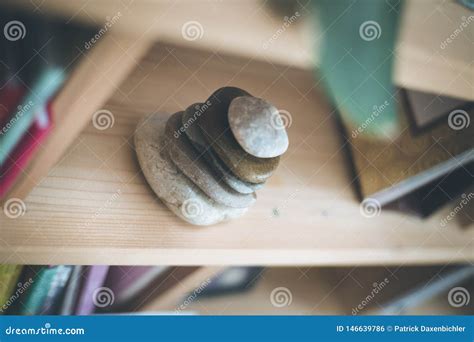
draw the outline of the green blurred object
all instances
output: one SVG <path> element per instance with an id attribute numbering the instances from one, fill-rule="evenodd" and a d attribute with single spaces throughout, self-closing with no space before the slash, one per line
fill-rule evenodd
<path id="1" fill-rule="evenodd" d="M 396 89 L 392 81 L 393 57 L 397 33 L 399 17 L 402 5 L 401 1 L 351 0 L 314 0 L 315 13 L 323 33 L 323 38 L 321 46 L 321 57 L 320 72 L 333 100 L 338 108 L 346 125 L 356 130 L 362 130 L 361 135 L 383 138 L 392 137 L 398 133 L 398 127 Z"/>

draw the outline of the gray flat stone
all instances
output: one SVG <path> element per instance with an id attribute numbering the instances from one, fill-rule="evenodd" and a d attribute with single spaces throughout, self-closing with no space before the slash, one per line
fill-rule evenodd
<path id="1" fill-rule="evenodd" d="M 216 203 L 203 192 L 175 166 L 168 155 L 165 140 L 165 127 L 169 114 L 155 113 L 144 117 L 138 124 L 134 136 L 134 141 L 137 157 L 144 176 L 150 186 L 163 203 L 176 215 L 182 219 L 194 225 L 210 225 L 239 217 L 246 212 L 248 208 L 232 208 Z"/>
<path id="2" fill-rule="evenodd" d="M 234 175 L 213 151 L 212 149 L 208 149 L 204 155 L 207 161 L 228 186 L 229 186 L 236 191 L 243 194 L 249 194 L 254 192 L 262 188 L 265 183 L 251 183 L 243 181 Z"/>
<path id="3" fill-rule="evenodd" d="M 182 116 L 182 126 L 184 129 L 187 136 L 197 150 L 201 152 L 208 150 L 209 146 L 206 141 L 197 123 L 197 122 L 204 111 L 208 108 L 207 104 L 201 103 L 194 103 L 185 110 Z"/>
<path id="4" fill-rule="evenodd" d="M 236 97 L 231 101 L 228 112 L 229 125 L 237 141 L 246 152 L 256 157 L 263 158 L 270 158 L 279 156 L 286 152 L 289 144 L 288 137 L 285 128 L 277 125 L 280 116 L 278 109 L 263 99 L 249 96 Z"/>
<path id="5" fill-rule="evenodd" d="M 246 91 L 233 87 L 226 87 L 219 89 L 211 95 L 207 102 L 211 104 L 207 110 L 202 114 L 198 123 L 207 141 L 214 151 L 229 169 L 240 179 L 250 183 L 263 183 L 269 178 L 277 167 L 279 162 L 279 157 L 269 158 L 258 158 L 247 153 L 236 140 L 229 126 L 228 117 L 228 107 L 233 99 L 240 96 L 251 96 Z"/>
<path id="6" fill-rule="evenodd" d="M 178 112 L 171 116 L 167 122 L 165 131 L 167 139 L 170 143 L 167 145 L 171 159 L 177 167 L 205 193 L 212 199 L 217 202 L 224 205 L 235 208 L 244 208 L 250 206 L 256 202 L 256 196 L 254 193 L 248 194 L 239 193 L 232 189 L 222 180 L 218 176 L 209 163 L 205 159 L 192 145 L 190 141 L 185 134 L 179 135 L 177 138 L 175 132 L 179 131 L 182 126 L 182 118 L 183 112 Z"/>
<path id="7" fill-rule="evenodd" d="M 250 194 L 263 187 L 264 183 L 256 184 L 243 181 L 236 177 L 225 165 L 210 147 L 197 123 L 202 113 L 208 106 L 204 103 L 195 103 L 187 108 L 182 115 L 182 126 L 185 130 L 185 133 L 192 144 L 204 157 L 218 175 L 229 187 L 238 192 L 244 194 Z"/>

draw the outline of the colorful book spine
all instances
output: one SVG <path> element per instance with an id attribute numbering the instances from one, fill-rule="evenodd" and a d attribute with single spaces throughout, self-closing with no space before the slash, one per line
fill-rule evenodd
<path id="1" fill-rule="evenodd" d="M 8 308 L 11 304 L 10 301 L 10 297 L 14 294 L 15 290 L 22 268 L 22 266 L 16 265 L 0 265 L 0 315 L 4 313 Z"/>
<path id="2" fill-rule="evenodd" d="M 46 124 L 37 119 L 20 142 L 9 155 L 6 163 L 0 167 L 0 198 L 4 197 L 11 188 L 18 177 L 25 171 L 29 164 L 35 153 L 51 131 L 53 125 L 52 122 L 51 104 L 45 109 L 47 116 L 47 120 Z"/>
<path id="3" fill-rule="evenodd" d="M 8 156 L 31 126 L 34 120 L 36 111 L 45 107 L 50 99 L 62 84 L 65 78 L 65 74 L 61 68 L 51 68 L 42 72 L 29 93 L 25 97 L 20 109 L 14 114 L 0 130 L 0 165 L 4 164 Z"/>
<path id="4" fill-rule="evenodd" d="M 40 309 L 40 313 L 43 315 L 50 315 L 58 313 L 65 291 L 68 281 L 72 272 L 73 266 L 61 265 L 63 266 L 57 266 L 55 275 L 52 280 L 49 289 Z"/>
<path id="5" fill-rule="evenodd" d="M 60 313 L 62 315 L 70 315 L 74 314 L 75 306 L 77 302 L 79 294 L 80 289 L 82 272 L 84 267 L 76 265 L 73 270 L 66 289 L 63 301 L 61 306 Z"/>
<path id="6" fill-rule="evenodd" d="M 111 266 L 105 284 L 114 294 L 114 303 L 108 308 L 112 310 L 117 308 L 121 309 L 133 306 L 133 302 L 137 300 L 141 294 L 155 285 L 157 282 L 170 268 L 165 266 Z"/>
<path id="7" fill-rule="evenodd" d="M 66 266 L 48 266 L 42 267 L 33 276 L 33 283 L 29 290 L 26 293 L 24 297 L 26 297 L 18 307 L 18 315 L 39 315 L 43 313 L 45 303 L 49 301 L 48 296 L 52 296 L 52 287 L 59 283 L 59 279 L 63 277 L 63 272 L 67 272 Z"/>
<path id="8" fill-rule="evenodd" d="M 80 294 L 78 303 L 76 309 L 76 315 L 88 315 L 94 313 L 97 307 L 102 305 L 102 301 L 101 297 L 104 292 L 107 295 L 102 288 L 106 278 L 110 266 L 90 266 L 89 268 Z"/>
<path id="9" fill-rule="evenodd" d="M 13 84 L 15 82 L 11 82 L 12 84 L 7 84 L 0 88 L 0 127 L 3 128 L 8 121 L 11 116 L 16 110 L 18 105 L 20 104 L 21 100 L 25 93 L 25 89 L 17 84 Z"/>

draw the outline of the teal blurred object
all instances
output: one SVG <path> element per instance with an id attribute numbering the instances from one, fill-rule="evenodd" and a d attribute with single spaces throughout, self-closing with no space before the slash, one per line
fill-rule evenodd
<path id="1" fill-rule="evenodd" d="M 323 34 L 321 49 L 321 56 L 320 73 L 331 96 L 342 116 L 344 123 L 352 129 L 363 128 L 361 135 L 383 138 L 388 136 L 393 137 L 398 132 L 398 124 L 396 98 L 395 93 L 396 89 L 392 81 L 394 57 L 393 52 L 397 35 L 399 16 L 402 6 L 401 1 L 351 0 L 313 0 L 315 12 Z"/>
<path id="2" fill-rule="evenodd" d="M 458 0 L 458 2 L 471 10 L 474 10 L 474 0 Z"/>

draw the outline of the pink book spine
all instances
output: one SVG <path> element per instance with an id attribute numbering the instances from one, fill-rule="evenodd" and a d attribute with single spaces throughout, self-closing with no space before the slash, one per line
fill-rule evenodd
<path id="1" fill-rule="evenodd" d="M 52 118 L 51 105 L 48 105 L 46 109 L 48 118 L 48 124 L 45 128 L 36 120 L 19 143 L 11 153 L 4 164 L 0 168 L 0 198 L 3 198 L 13 185 L 20 175 L 24 172 L 33 156 L 52 129 Z"/>

